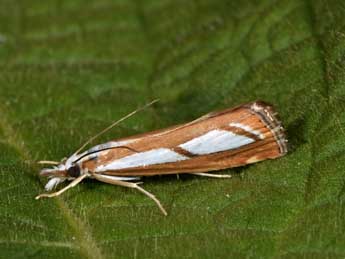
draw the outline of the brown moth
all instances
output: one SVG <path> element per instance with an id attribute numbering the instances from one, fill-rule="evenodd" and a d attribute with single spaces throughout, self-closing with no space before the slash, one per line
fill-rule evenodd
<path id="1" fill-rule="evenodd" d="M 166 211 L 154 195 L 146 191 L 135 182 L 144 176 L 187 173 L 202 176 L 222 178 L 229 178 L 231 175 L 222 175 L 208 172 L 229 168 L 241 166 L 264 160 L 277 158 L 287 153 L 287 141 L 285 137 L 284 130 L 272 107 L 264 102 L 258 101 L 238 106 L 233 108 L 207 114 L 189 123 L 177 125 L 172 127 L 112 141 L 95 146 L 84 152 L 78 153 L 95 138 L 123 120 L 155 102 L 155 101 L 135 111 L 116 122 L 96 136 L 92 138 L 70 157 L 59 162 L 49 161 L 40 161 L 41 164 L 50 164 L 55 167 L 48 169 L 43 169 L 40 174 L 50 179 L 45 187 L 46 191 L 51 191 L 60 183 L 66 180 L 73 180 L 68 186 L 54 193 L 38 195 L 36 198 L 57 196 L 68 189 L 75 186 L 85 178 L 92 178 L 107 183 L 136 189 L 142 192 L 154 200 L 164 214 L 167 215 Z"/>

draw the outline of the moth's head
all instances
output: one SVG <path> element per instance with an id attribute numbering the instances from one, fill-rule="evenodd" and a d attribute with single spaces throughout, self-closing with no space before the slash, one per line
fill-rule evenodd
<path id="1" fill-rule="evenodd" d="M 45 168 L 40 171 L 40 176 L 43 176 L 48 177 L 49 180 L 45 187 L 46 191 L 50 191 L 53 189 L 59 184 L 66 180 L 72 180 L 80 176 L 81 172 L 80 166 L 76 163 L 74 163 L 70 162 L 70 159 L 64 159 L 57 165 L 55 165 L 51 168 Z"/>

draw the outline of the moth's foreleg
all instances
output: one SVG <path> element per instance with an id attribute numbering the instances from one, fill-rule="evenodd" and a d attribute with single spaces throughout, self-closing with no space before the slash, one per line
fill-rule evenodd
<path id="1" fill-rule="evenodd" d="M 204 173 L 189 173 L 191 174 L 199 176 L 202 176 L 216 178 L 230 178 L 233 176 L 225 174 L 220 174 Z"/>
<path id="2" fill-rule="evenodd" d="M 43 164 L 52 165 L 59 165 L 60 163 L 61 162 L 46 160 L 40 160 L 42 161 L 37 161 L 38 164 L 42 164 L 45 165 Z"/>
<path id="3" fill-rule="evenodd" d="M 68 185 L 62 189 L 58 191 L 53 193 L 49 193 L 41 194 L 35 197 L 35 199 L 39 199 L 43 197 L 54 197 L 58 196 L 69 189 L 74 187 L 79 183 L 85 178 L 89 176 L 88 174 L 84 174 L 75 179 Z"/>
<path id="4" fill-rule="evenodd" d="M 124 181 L 117 180 L 115 179 L 110 179 L 112 178 L 108 176 L 104 176 L 100 174 L 93 174 L 92 176 L 97 180 L 107 183 L 120 186 L 137 189 L 137 190 L 141 192 L 150 198 L 154 201 L 165 216 L 167 216 L 167 212 L 166 211 L 158 199 L 151 193 L 139 186 L 140 183 L 132 183 Z"/>

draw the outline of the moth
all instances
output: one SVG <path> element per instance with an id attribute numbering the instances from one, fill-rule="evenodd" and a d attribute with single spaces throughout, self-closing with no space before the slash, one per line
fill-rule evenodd
<path id="1" fill-rule="evenodd" d="M 155 196 L 141 187 L 138 181 L 145 176 L 176 174 L 186 173 L 201 176 L 220 178 L 231 178 L 230 174 L 219 174 L 212 172 L 228 168 L 238 167 L 268 159 L 274 159 L 287 154 L 287 141 L 281 122 L 277 119 L 277 115 L 272 106 L 261 101 L 257 101 L 232 108 L 210 113 L 190 122 L 155 131 L 107 142 L 93 147 L 85 151 L 81 152 L 90 142 L 122 121 L 156 102 L 154 101 L 145 106 L 132 112 L 114 123 L 97 135 L 93 137 L 69 157 L 64 159 L 60 162 L 50 161 L 42 161 L 38 163 L 51 165 L 54 167 L 42 169 L 39 175 L 48 177 L 49 180 L 44 189 L 51 191 L 58 185 L 67 180 L 71 181 L 67 186 L 56 192 L 38 195 L 36 199 L 43 197 L 54 197 L 75 186 L 87 177 L 103 182 L 115 185 L 137 189 L 153 200 L 164 214 L 168 214 Z"/>

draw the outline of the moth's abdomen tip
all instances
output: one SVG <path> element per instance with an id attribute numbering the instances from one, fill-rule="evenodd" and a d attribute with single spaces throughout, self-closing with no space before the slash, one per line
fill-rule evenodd
<path id="1" fill-rule="evenodd" d="M 280 151 L 281 156 L 285 155 L 288 151 L 288 148 L 286 135 L 284 127 L 283 127 L 278 114 L 273 106 L 267 102 L 265 101 L 260 100 L 247 104 L 247 106 L 251 111 L 255 113 L 260 117 L 262 121 L 271 131 L 276 140 L 278 145 L 279 145 Z"/>

